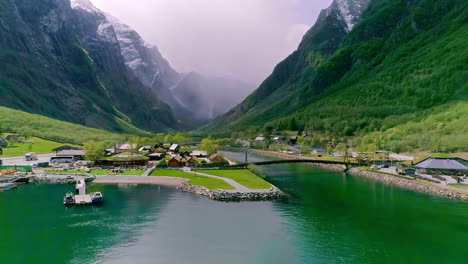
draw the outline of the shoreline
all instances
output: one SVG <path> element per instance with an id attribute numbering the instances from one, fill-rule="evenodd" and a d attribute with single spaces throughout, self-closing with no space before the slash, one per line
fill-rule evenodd
<path id="1" fill-rule="evenodd" d="M 342 165 L 313 163 L 306 163 L 310 165 L 328 170 L 341 172 L 349 174 L 353 176 L 367 178 L 384 184 L 418 192 L 444 198 L 455 200 L 468 201 L 468 195 L 464 194 L 445 188 L 428 184 L 427 185 L 419 182 L 395 176 L 382 173 L 367 171 L 360 167 L 353 167 L 346 171 L 346 166 Z M 304 157 L 298 156 L 298 157 L 283 153 L 278 153 L 260 150 L 248 150 L 258 154 L 283 159 L 309 159 Z"/>
<path id="2" fill-rule="evenodd" d="M 373 180 L 387 185 L 396 186 L 403 189 L 415 191 L 439 197 L 451 199 L 456 200 L 468 201 L 468 195 L 463 194 L 440 187 L 428 184 L 419 183 L 419 182 L 390 175 L 374 172 L 368 171 L 358 167 L 352 167 L 348 172 L 349 174 L 357 177 L 361 177 Z"/>
<path id="3" fill-rule="evenodd" d="M 272 200 L 286 198 L 286 196 L 282 191 L 275 187 L 269 189 L 255 190 L 250 189 L 246 190 L 211 190 L 201 186 L 189 184 L 189 179 L 165 176 L 129 176 L 122 175 L 118 176 L 94 176 L 92 182 L 98 184 L 148 184 L 161 185 L 175 188 L 183 192 L 187 192 L 206 197 L 213 200 L 224 201 L 251 201 Z M 66 176 L 79 177 L 91 177 L 87 174 L 65 174 L 60 174 L 61 177 L 43 177 L 34 176 L 30 178 L 30 183 L 45 184 L 75 184 L 76 182 L 75 178 L 71 179 Z"/>

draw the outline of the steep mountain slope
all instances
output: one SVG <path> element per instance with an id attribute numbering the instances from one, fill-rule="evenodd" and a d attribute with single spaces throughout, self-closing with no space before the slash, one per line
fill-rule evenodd
<path id="1" fill-rule="evenodd" d="M 176 119 L 181 121 L 186 129 L 193 129 L 226 112 L 239 103 L 253 90 L 251 86 L 243 82 L 226 78 L 207 77 L 196 73 L 181 74 L 172 68 L 167 60 L 163 58 L 156 46 L 150 45 L 133 29 L 113 16 L 102 11 L 93 6 L 89 0 L 72 0 L 72 7 L 78 11 L 88 13 L 84 16 L 93 17 L 92 21 L 98 21 L 97 34 L 93 39 L 99 38 L 104 42 L 92 46 L 112 45 L 120 47 L 120 52 L 126 65 L 135 76 L 159 98 L 170 106 L 175 114 Z M 85 25 L 84 30 L 91 25 Z"/>
<path id="2" fill-rule="evenodd" d="M 137 126 L 148 130 L 159 131 L 179 128 L 180 124 L 175 121 L 169 108 L 156 97 L 129 72 L 120 55 L 119 47 L 112 43 L 101 38 L 92 31 L 97 29 L 101 17 L 96 16 L 92 17 L 71 8 L 70 2 L 61 0 L 38 0 L 33 3 L 25 0 L 0 0 L 0 8 L 0 95 L 0 105 L 36 113 L 89 126 L 109 129 L 115 131 L 124 131 L 130 127 Z"/>
<path id="3" fill-rule="evenodd" d="M 287 130 L 292 123 L 298 129 L 323 133 L 333 136 L 345 136 L 362 135 L 378 130 L 384 133 L 416 119 L 437 120 L 431 116 L 442 116 L 437 111 L 450 111 L 452 105 L 457 104 L 457 113 L 464 112 L 468 114 L 466 102 L 468 98 L 467 74 L 468 48 L 467 2 L 459 0 L 436 1 L 398 0 L 373 0 L 362 16 L 361 22 L 357 23 L 347 35 L 343 26 L 336 27 L 340 22 L 331 23 L 337 31 L 330 35 L 321 30 L 333 11 L 324 11 L 314 27 L 306 35 L 298 50 L 276 68 L 274 73 L 263 83 L 261 87 L 239 106 L 204 129 L 224 127 L 226 133 L 229 129 L 238 130 L 254 125 Z M 413 148 L 425 148 L 441 137 L 450 138 L 454 133 L 451 129 L 439 129 L 438 139 L 422 136 L 427 139 L 426 146 L 419 144 Z M 406 137 L 416 131 L 406 127 L 399 138 Z M 441 128 L 455 120 L 439 120 Z M 464 126 L 461 133 L 468 134 L 468 128 Z M 339 2 L 335 1 L 330 9 Z M 339 43 L 336 47 L 330 43 Z"/>
<path id="4" fill-rule="evenodd" d="M 246 100 L 226 114 L 213 122 L 213 127 L 227 124 L 250 112 L 257 113 L 261 111 L 263 112 L 279 101 L 283 101 L 291 95 L 296 89 L 294 86 L 302 77 L 306 69 L 316 69 L 322 61 L 331 56 L 339 47 L 348 33 L 359 20 L 363 11 L 367 6 L 370 0 L 335 0 L 329 8 L 322 11 L 316 23 L 305 35 L 297 50 L 275 67 L 273 72 L 260 86 L 256 91 L 249 96 Z M 271 117 L 276 117 L 286 114 L 282 111 L 277 113 L 270 112 Z M 285 110 L 290 113 L 298 108 L 290 106 Z"/>

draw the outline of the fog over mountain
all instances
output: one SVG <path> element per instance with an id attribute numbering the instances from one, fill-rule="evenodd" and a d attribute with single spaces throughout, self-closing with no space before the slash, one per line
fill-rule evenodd
<path id="1" fill-rule="evenodd" d="M 138 31 L 147 42 L 157 45 L 163 55 L 178 72 L 190 72 L 195 71 L 208 76 L 228 77 L 255 84 L 252 89 L 263 81 L 272 71 L 275 65 L 296 49 L 304 34 L 314 23 L 319 14 L 320 10 L 330 5 L 331 0 L 225 0 L 221 1 L 213 0 L 144 0 L 134 1 L 126 0 L 91 0 L 95 5 L 102 10 L 111 14 Z"/>

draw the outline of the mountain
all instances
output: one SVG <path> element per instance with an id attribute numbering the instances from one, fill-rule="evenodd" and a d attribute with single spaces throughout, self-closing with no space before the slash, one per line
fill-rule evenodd
<path id="1" fill-rule="evenodd" d="M 63 0 L 38 0 L 33 2 L 24 0 L 0 0 L 0 7 L 0 93 L 0 105 L 43 115 L 58 119 L 119 132 L 129 131 L 137 127 L 152 131 L 164 131 L 183 128 L 183 124 L 176 121 L 170 108 L 160 100 L 129 71 L 122 58 L 115 34 L 112 29 L 105 27 L 105 18 L 99 14 L 86 12 L 80 9 L 73 9 L 69 1 Z M 90 3 L 78 0 L 74 2 Z M 98 34 L 105 31 L 109 34 Z"/>
<path id="2" fill-rule="evenodd" d="M 146 43 L 142 37 L 132 28 L 111 15 L 101 11 L 95 7 L 87 0 L 72 0 L 72 7 L 86 13 L 90 16 L 101 16 L 97 30 L 99 37 L 120 47 L 120 52 L 126 65 L 135 76 L 146 86 L 150 88 L 154 95 L 170 106 L 174 113 L 177 120 L 181 121 L 187 129 L 193 129 L 217 116 L 225 113 L 244 99 L 253 88 L 248 84 L 240 81 L 227 78 L 219 78 L 201 75 L 194 72 L 186 74 L 177 72 L 161 54 L 156 46 Z"/>
<path id="3" fill-rule="evenodd" d="M 315 25 L 307 32 L 297 50 L 277 66 L 271 75 L 241 104 L 200 130 L 204 132 L 226 134 L 232 131 L 241 131 L 253 126 L 263 129 L 289 129 L 304 130 L 330 137 L 354 137 L 355 141 L 364 144 L 386 145 L 400 150 L 423 149 L 437 150 L 442 144 L 446 150 L 468 150 L 468 127 L 460 125 L 462 115 L 468 115 L 468 87 L 466 65 L 468 58 L 467 19 L 468 15 L 467 2 L 460 0 L 437 1 L 433 0 L 375 0 L 369 1 L 347 0 L 335 0 L 330 7 L 322 12 Z"/>

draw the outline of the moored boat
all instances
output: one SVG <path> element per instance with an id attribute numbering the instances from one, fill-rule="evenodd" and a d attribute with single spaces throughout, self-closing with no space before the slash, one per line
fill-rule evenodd
<path id="1" fill-rule="evenodd" d="M 101 192 L 94 192 L 90 194 L 91 196 L 92 202 L 95 204 L 99 204 L 103 203 L 103 197 Z"/>
<path id="2" fill-rule="evenodd" d="M 68 194 L 67 192 L 64 198 L 64 205 L 74 205 L 75 203 L 74 194 L 72 192 L 68 192 Z"/>

